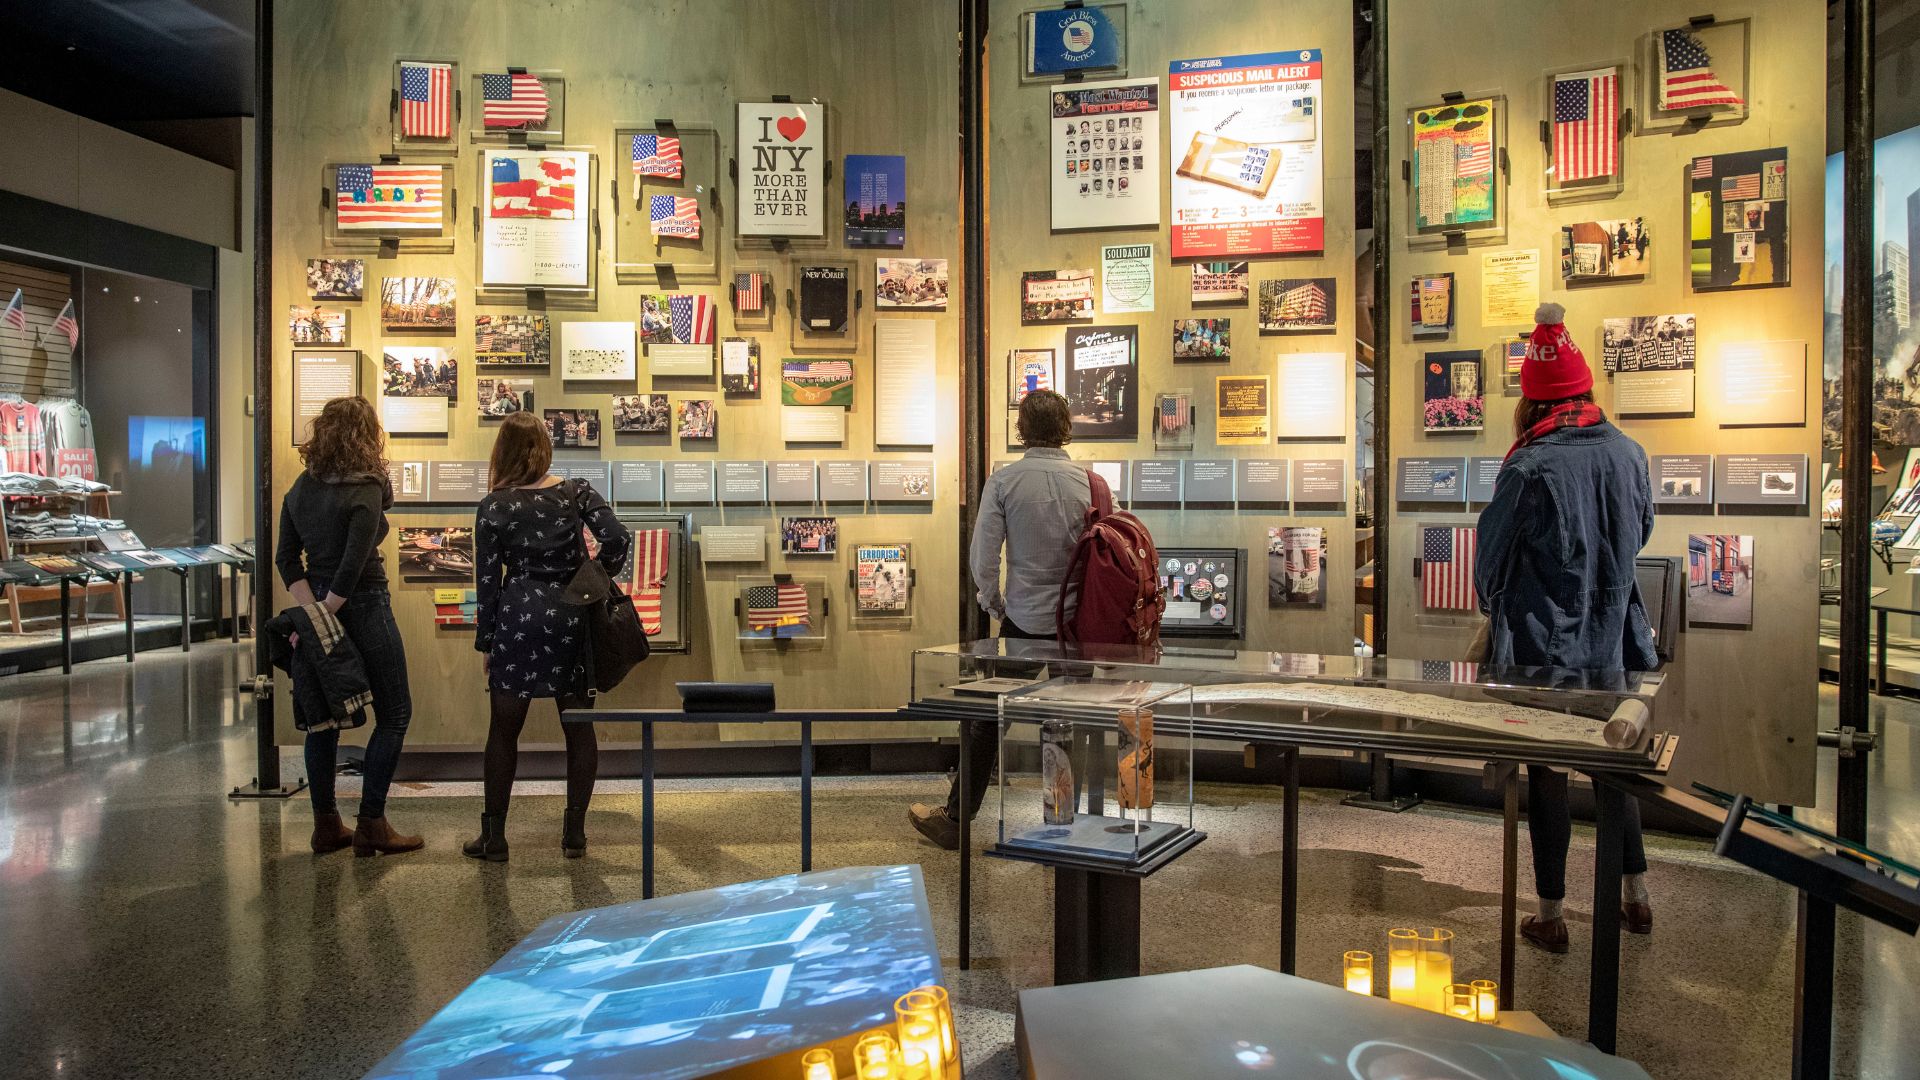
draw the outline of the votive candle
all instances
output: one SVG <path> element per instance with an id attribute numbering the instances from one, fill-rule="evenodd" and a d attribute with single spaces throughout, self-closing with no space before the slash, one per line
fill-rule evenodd
<path id="1" fill-rule="evenodd" d="M 1413 929 L 1396 928 L 1388 931 L 1389 983 L 1389 998 L 1396 1003 L 1418 1004 L 1418 981 L 1417 976 L 1419 945 L 1419 934 Z"/>
<path id="2" fill-rule="evenodd" d="M 898 1036 L 903 1060 L 910 1065 L 917 1057 L 923 1070 L 929 1074 L 940 1068 L 943 1061 L 939 999 L 924 990 L 916 989 L 896 999 L 894 1006 Z"/>
<path id="3" fill-rule="evenodd" d="M 1475 991 L 1470 984 L 1460 983 L 1452 983 L 1445 986 L 1443 990 L 1444 1014 L 1471 1022 L 1476 1020 Z"/>
<path id="4" fill-rule="evenodd" d="M 1417 1004 L 1437 1013 L 1445 1011 L 1444 995 L 1447 987 L 1453 982 L 1452 955 L 1453 931 L 1436 928 L 1419 939 L 1418 948 Z"/>
<path id="5" fill-rule="evenodd" d="M 1475 980 L 1470 984 L 1474 991 L 1477 1020 L 1482 1023 L 1497 1024 L 1499 1019 L 1499 1007 L 1498 984 L 1490 980 Z"/>
<path id="6" fill-rule="evenodd" d="M 1371 996 L 1373 992 L 1373 958 L 1370 952 L 1362 951 L 1349 951 L 1343 954 L 1344 989 L 1365 996 Z"/>
<path id="7" fill-rule="evenodd" d="M 801 1057 L 802 1073 L 802 1080 L 838 1080 L 836 1072 L 833 1051 L 826 1047 L 816 1047 L 805 1052 Z"/>
<path id="8" fill-rule="evenodd" d="M 899 1080 L 901 1068 L 901 1056 L 898 1044 L 892 1036 L 881 1030 L 876 1030 L 863 1035 L 857 1042 L 855 1048 L 856 1080 Z"/>

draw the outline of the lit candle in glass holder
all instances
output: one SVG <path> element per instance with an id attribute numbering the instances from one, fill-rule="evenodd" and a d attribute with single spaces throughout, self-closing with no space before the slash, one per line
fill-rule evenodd
<path id="1" fill-rule="evenodd" d="M 1394 1003 L 1417 1004 L 1419 936 L 1415 930 L 1397 928 L 1389 930 L 1389 997 Z"/>
<path id="2" fill-rule="evenodd" d="M 837 1080 L 833 1051 L 826 1047 L 816 1047 L 805 1052 L 801 1057 L 802 1073 L 802 1080 Z"/>
<path id="3" fill-rule="evenodd" d="M 1472 1022 L 1476 1019 L 1475 991 L 1470 984 L 1452 983 L 1445 986 L 1442 993 L 1443 1010 L 1446 1015 Z"/>
<path id="4" fill-rule="evenodd" d="M 1418 969 L 1416 997 L 1414 1003 L 1435 1012 L 1445 1012 L 1444 992 L 1453 981 L 1452 954 L 1453 931 L 1435 928 L 1418 940 Z"/>
<path id="5" fill-rule="evenodd" d="M 893 1037 L 884 1031 L 876 1030 L 863 1035 L 856 1043 L 854 1056 L 857 1080 L 900 1080 L 902 1063 L 899 1045 Z"/>
<path id="6" fill-rule="evenodd" d="M 1373 958 L 1370 952 L 1362 951 L 1347 951 L 1343 956 L 1344 987 L 1347 991 L 1370 997 L 1373 993 Z"/>
<path id="7" fill-rule="evenodd" d="M 943 1070 L 942 1018 L 939 998 L 923 989 L 916 989 L 898 998 L 894 1004 L 897 1031 L 903 1060 L 910 1072 L 918 1071 L 930 1077 Z"/>
<path id="8" fill-rule="evenodd" d="M 1474 991 L 1476 1018 L 1480 1023 L 1497 1024 L 1499 1017 L 1498 983 L 1490 980 L 1475 980 L 1470 984 Z"/>

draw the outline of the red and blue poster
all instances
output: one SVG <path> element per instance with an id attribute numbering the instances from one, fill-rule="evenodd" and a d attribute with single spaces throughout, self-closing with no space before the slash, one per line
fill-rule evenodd
<path id="1" fill-rule="evenodd" d="M 1323 145 L 1324 104 L 1321 51 L 1311 49 L 1173 61 L 1169 77 L 1172 258 L 1312 253 L 1324 250 Z"/>

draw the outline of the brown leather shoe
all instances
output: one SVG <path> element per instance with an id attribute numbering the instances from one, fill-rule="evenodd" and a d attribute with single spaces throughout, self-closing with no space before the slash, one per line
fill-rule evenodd
<path id="1" fill-rule="evenodd" d="M 392 854 L 417 850 L 425 845 L 422 836 L 409 836 L 396 832 L 384 817 L 358 816 L 357 826 L 352 835 L 352 843 L 356 857 L 367 857 L 377 853 Z"/>
<path id="2" fill-rule="evenodd" d="M 311 850 L 318 855 L 344 849 L 353 843 L 353 831 L 347 828 L 337 811 L 332 813 L 316 813 L 310 843 Z"/>
<path id="3" fill-rule="evenodd" d="M 1653 926 L 1653 914 L 1649 903 L 1623 902 L 1621 912 L 1623 929 L 1627 932 L 1644 935 L 1650 934 Z"/>
<path id="4" fill-rule="evenodd" d="M 1534 945 L 1555 954 L 1564 954 L 1568 951 L 1569 939 L 1568 930 L 1564 919 L 1542 919 L 1530 915 L 1523 918 L 1519 929 L 1521 936 Z"/>
<path id="5" fill-rule="evenodd" d="M 915 829 L 928 839 L 943 849 L 955 852 L 959 847 L 959 831 L 957 822 L 948 815 L 945 807 L 931 808 L 923 804 L 913 804 L 909 811 L 910 821 Z"/>

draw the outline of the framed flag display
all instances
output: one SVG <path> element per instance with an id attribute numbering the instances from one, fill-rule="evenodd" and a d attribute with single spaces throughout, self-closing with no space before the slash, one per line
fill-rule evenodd
<path id="1" fill-rule="evenodd" d="M 1473 583 L 1476 530 L 1472 525 L 1422 526 L 1420 550 L 1417 567 L 1420 579 L 1421 606 L 1429 611 L 1470 613 L 1478 611 L 1478 597 Z"/>
<path id="2" fill-rule="evenodd" d="M 688 551 L 692 527 L 689 515 L 660 513 L 620 513 L 618 518 L 633 534 L 633 557 L 615 583 L 633 602 L 652 651 L 683 654 L 691 650 L 691 577 Z"/>
<path id="3" fill-rule="evenodd" d="M 740 102 L 737 107 L 737 193 L 732 208 L 739 238 L 795 238 L 824 239 L 827 234 L 827 111 L 825 103 L 813 102 Z"/>
<path id="4" fill-rule="evenodd" d="M 1624 186 L 1625 117 L 1631 100 L 1627 64 L 1620 62 L 1549 72 L 1545 79 L 1547 95 L 1545 118 L 1540 128 L 1545 150 L 1545 191 L 1549 199 L 1559 201 L 1618 193 Z"/>
<path id="5" fill-rule="evenodd" d="M 1788 156 L 1786 147 L 1694 157 L 1687 171 L 1690 278 L 1694 291 L 1714 291 L 1789 285 L 1790 281 Z"/>
<path id="6" fill-rule="evenodd" d="M 806 578 L 781 574 L 774 576 L 739 576 L 736 583 L 740 591 L 735 603 L 737 638 L 744 643 L 756 641 L 776 643 L 795 640 L 824 641 L 828 634 L 828 581 L 823 578 Z"/>
<path id="7" fill-rule="evenodd" d="M 506 289 L 591 290 L 593 262 L 591 217 L 596 183 L 594 154 L 580 150 L 486 148 L 478 155 L 480 203 L 479 285 L 482 291 Z"/>
<path id="8" fill-rule="evenodd" d="M 1461 94 L 1407 111 L 1409 244 L 1415 247 L 1445 245 L 1453 235 L 1469 242 L 1504 240 L 1506 220 L 1507 142 L 1507 101 L 1501 94 Z"/>
<path id="9" fill-rule="evenodd" d="M 615 273 L 622 281 L 644 283 L 721 284 L 719 268 L 718 180 L 722 166 L 718 132 L 710 125 L 679 125 L 667 121 L 616 125 L 611 170 L 616 194 L 613 233 Z"/>
<path id="10" fill-rule="evenodd" d="M 522 142 L 545 145 L 563 142 L 567 84 L 559 71 L 532 71 L 522 68 L 503 67 L 474 73 L 469 77 L 464 116 L 474 143 L 518 144 Z"/>
<path id="11" fill-rule="evenodd" d="M 324 171 L 323 230 L 330 250 L 377 250 L 383 241 L 398 241 L 402 251 L 445 252 L 453 251 L 453 179 L 451 162 L 375 163 L 353 162 L 328 165 Z"/>
<path id="12" fill-rule="evenodd" d="M 727 296 L 731 303 L 735 329 L 744 330 L 771 330 L 777 295 L 771 268 L 759 265 L 736 265 L 729 276 L 727 284 Z"/>
<path id="13" fill-rule="evenodd" d="M 455 61 L 402 58 L 395 61 L 390 111 L 392 115 L 393 149 L 401 153 L 457 153 L 457 136 L 461 100 L 459 66 Z"/>
<path id="14" fill-rule="evenodd" d="M 1749 75 L 1751 68 L 1751 20 L 1742 18 L 1657 27 L 1644 38 L 1640 69 L 1647 73 L 1640 95 L 1638 129 L 1643 132 L 1664 131 L 1689 126 L 1738 123 L 1746 118 L 1751 98 Z"/>

